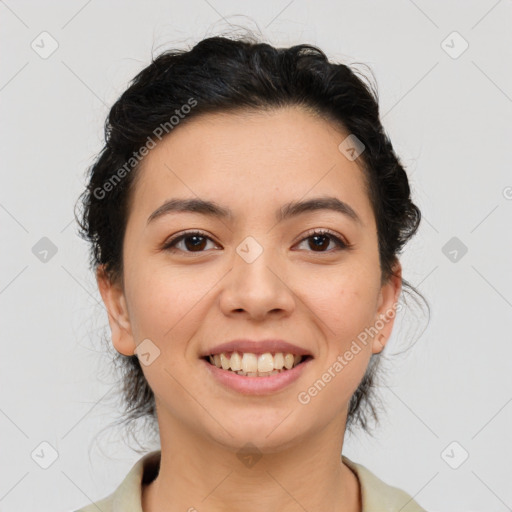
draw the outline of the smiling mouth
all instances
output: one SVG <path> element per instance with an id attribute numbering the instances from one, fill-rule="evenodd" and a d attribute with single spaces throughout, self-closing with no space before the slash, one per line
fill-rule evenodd
<path id="1" fill-rule="evenodd" d="M 266 377 L 286 372 L 313 358 L 310 356 L 305 356 L 289 353 L 271 353 L 269 352 L 261 354 L 233 352 L 221 352 L 223 353 L 206 356 L 202 358 L 210 364 L 220 369 L 243 376 L 252 377 Z"/>

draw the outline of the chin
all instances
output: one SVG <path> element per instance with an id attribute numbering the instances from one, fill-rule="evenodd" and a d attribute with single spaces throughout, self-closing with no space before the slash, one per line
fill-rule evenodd
<path id="1" fill-rule="evenodd" d="M 238 454 L 242 450 L 246 450 L 250 451 L 253 445 L 255 451 L 262 453 L 276 453 L 284 451 L 297 445 L 308 433 L 297 430 L 297 422 L 291 422 L 287 423 L 286 416 L 289 412 L 285 414 L 282 414 L 278 421 L 265 421 L 260 417 L 258 421 L 250 418 L 243 419 L 238 418 L 233 418 L 233 422 L 224 422 L 225 430 L 221 428 L 217 429 L 215 433 L 211 433 L 211 438 L 222 447 Z"/>

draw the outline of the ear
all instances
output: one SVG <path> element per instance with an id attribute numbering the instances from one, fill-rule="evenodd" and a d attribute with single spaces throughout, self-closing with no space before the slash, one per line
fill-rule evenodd
<path id="1" fill-rule="evenodd" d="M 402 287 L 402 268 L 398 259 L 393 267 L 393 272 L 385 283 L 383 284 L 379 293 L 378 305 L 375 320 L 375 326 L 378 332 L 373 338 L 372 353 L 379 353 L 383 350 L 391 335 L 396 313 L 396 308 Z"/>
<path id="2" fill-rule="evenodd" d="M 99 290 L 107 310 L 113 345 L 118 352 L 124 355 L 129 356 L 134 354 L 136 347 L 133 337 L 125 296 L 121 286 L 112 282 L 105 271 L 103 264 L 97 268 L 96 277 Z"/>

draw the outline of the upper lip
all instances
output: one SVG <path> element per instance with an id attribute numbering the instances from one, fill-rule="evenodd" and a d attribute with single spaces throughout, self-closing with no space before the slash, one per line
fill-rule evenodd
<path id="1" fill-rule="evenodd" d="M 306 349 L 286 341 L 277 339 L 269 339 L 256 341 L 247 339 L 236 339 L 205 350 L 200 355 L 200 357 L 205 357 L 212 355 L 219 354 L 223 352 L 235 352 L 260 354 L 267 353 L 291 353 L 295 355 L 309 356 L 313 355 Z"/>

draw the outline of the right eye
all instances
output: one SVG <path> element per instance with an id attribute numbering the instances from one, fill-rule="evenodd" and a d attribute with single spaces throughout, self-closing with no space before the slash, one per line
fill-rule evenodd
<path id="1" fill-rule="evenodd" d="M 191 231 L 177 235 L 164 244 L 163 249 L 173 252 L 177 250 L 191 253 L 197 252 L 199 253 L 204 252 L 204 246 L 208 240 L 213 242 L 212 239 L 202 232 L 198 231 Z M 182 241 L 183 243 L 182 247 L 177 247 Z"/>

